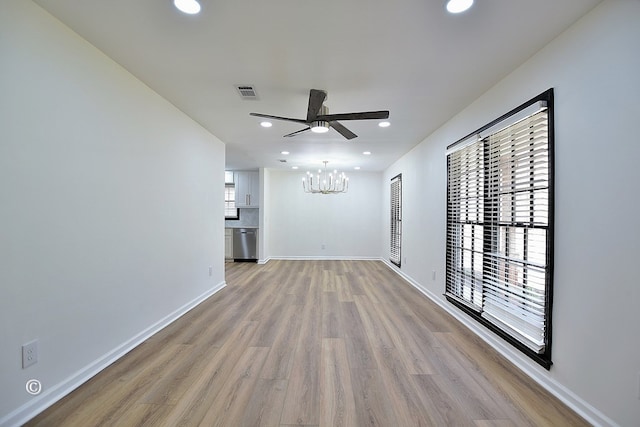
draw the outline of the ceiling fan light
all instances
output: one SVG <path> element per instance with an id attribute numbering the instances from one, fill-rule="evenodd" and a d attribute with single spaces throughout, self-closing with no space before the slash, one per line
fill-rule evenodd
<path id="1" fill-rule="evenodd" d="M 260 124 L 262 127 L 267 128 L 271 127 L 272 125 L 272 123 L 267 121 L 262 121 Z"/>
<path id="2" fill-rule="evenodd" d="M 460 13 L 465 11 L 470 8 L 473 4 L 473 0 L 449 0 L 446 6 L 448 12 L 453 13 Z"/>
<path id="3" fill-rule="evenodd" d="M 173 0 L 174 6 L 179 10 L 184 13 L 189 14 L 195 14 L 199 13 L 201 9 L 201 5 L 199 4 L 197 0 Z"/>
<path id="4" fill-rule="evenodd" d="M 311 123 L 310 128 L 312 132 L 317 133 L 324 133 L 328 132 L 329 128 L 329 123 L 325 121 L 315 121 Z"/>
<path id="5" fill-rule="evenodd" d="M 379 122 L 378 125 L 380 127 L 385 128 L 390 126 L 390 122 L 386 121 L 381 121 L 383 122 Z"/>

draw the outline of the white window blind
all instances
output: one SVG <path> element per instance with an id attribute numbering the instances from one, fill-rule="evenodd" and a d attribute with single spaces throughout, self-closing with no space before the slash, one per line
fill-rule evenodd
<path id="1" fill-rule="evenodd" d="M 225 184 L 225 218 L 232 219 L 238 219 L 238 210 L 235 204 L 235 184 Z"/>
<path id="2" fill-rule="evenodd" d="M 483 137 L 477 136 L 475 140 L 448 154 L 446 295 L 464 305 L 472 312 L 536 354 L 547 353 L 549 340 L 550 288 L 550 177 L 551 171 L 548 110 L 543 109 Z"/>
<path id="3" fill-rule="evenodd" d="M 390 192 L 391 207 L 390 238 L 390 261 L 400 268 L 401 262 L 402 213 L 402 212 L 402 179 L 401 174 L 391 179 Z"/>

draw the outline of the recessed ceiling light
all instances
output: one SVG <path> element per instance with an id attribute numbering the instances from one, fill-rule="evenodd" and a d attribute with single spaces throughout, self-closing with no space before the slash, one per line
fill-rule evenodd
<path id="1" fill-rule="evenodd" d="M 371 155 L 371 152 L 369 151 L 365 151 L 364 150 L 363 155 Z"/>
<path id="2" fill-rule="evenodd" d="M 300 167 L 297 166 L 292 166 L 292 169 L 296 170 Z"/>
<path id="3" fill-rule="evenodd" d="M 361 169 L 360 166 L 355 166 L 354 169 L 356 170 L 360 170 Z"/>
<path id="4" fill-rule="evenodd" d="M 390 126 L 390 122 L 386 121 L 382 121 L 384 122 L 380 122 L 379 121 L 378 126 L 383 128 L 388 127 Z"/>
<path id="5" fill-rule="evenodd" d="M 460 13 L 465 11 L 469 9 L 473 4 L 473 0 L 449 0 L 446 6 L 448 12 L 453 13 Z"/>
<path id="6" fill-rule="evenodd" d="M 271 127 L 272 125 L 272 123 L 267 121 L 264 121 L 260 123 L 261 126 L 267 128 Z"/>
<path id="7" fill-rule="evenodd" d="M 175 7 L 182 12 L 188 14 L 195 14 L 199 13 L 201 9 L 201 5 L 199 4 L 197 0 L 173 0 Z"/>
<path id="8" fill-rule="evenodd" d="M 288 151 L 282 151 L 281 154 L 285 155 L 289 155 L 291 153 Z"/>

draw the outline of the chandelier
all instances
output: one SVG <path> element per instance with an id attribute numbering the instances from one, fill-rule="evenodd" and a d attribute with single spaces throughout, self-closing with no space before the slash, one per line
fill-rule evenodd
<path id="1" fill-rule="evenodd" d="M 302 178 L 303 190 L 307 193 L 333 194 L 342 193 L 346 193 L 348 190 L 348 184 L 349 180 L 344 173 L 339 173 L 335 169 L 332 173 L 327 171 L 327 165 L 328 161 L 323 161 L 324 165 L 324 172 L 320 168 L 315 176 L 312 172 L 307 172 L 306 176 Z"/>

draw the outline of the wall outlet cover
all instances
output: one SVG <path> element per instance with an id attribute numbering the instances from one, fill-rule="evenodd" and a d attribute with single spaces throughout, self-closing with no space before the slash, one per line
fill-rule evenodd
<path id="1" fill-rule="evenodd" d="M 39 341 L 35 340 L 30 342 L 23 345 L 22 348 L 22 368 L 24 369 L 28 367 L 33 365 L 38 362 L 38 342 Z"/>

